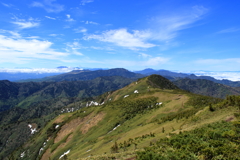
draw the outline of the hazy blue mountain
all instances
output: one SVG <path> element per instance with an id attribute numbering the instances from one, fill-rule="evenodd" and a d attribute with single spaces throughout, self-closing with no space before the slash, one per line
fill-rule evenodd
<path id="1" fill-rule="evenodd" d="M 115 76 L 119 76 L 136 80 L 139 78 L 145 77 L 144 76 L 144 75 L 128 71 L 128 70 L 121 68 L 114 68 L 116 69 L 102 70 L 91 71 L 89 70 L 74 70 L 70 72 L 54 76 L 48 77 L 47 77 L 40 79 L 30 80 L 32 81 L 50 81 L 54 82 L 65 81 L 83 81 L 90 80 L 94 79 L 98 77 Z M 28 81 L 30 81 L 29 80 L 25 80 Z"/>
<path id="2" fill-rule="evenodd" d="M 57 75 L 59 74 L 63 74 L 61 73 L 12 73 L 4 72 L 0 72 L 0 80 L 18 81 L 28 79 L 37 79 L 46 77 L 51 76 Z"/>
<path id="3" fill-rule="evenodd" d="M 158 70 L 150 69 L 152 68 L 148 68 L 140 71 L 133 71 L 136 73 L 147 75 L 151 75 L 153 73 L 157 71 Z"/>
<path id="4" fill-rule="evenodd" d="M 135 71 L 135 73 L 141 73 L 139 74 L 149 75 L 156 74 L 166 77 L 179 77 L 184 78 L 189 76 L 189 74 L 183 73 L 179 73 L 166 70 L 162 69 L 160 70 L 156 70 L 149 68 L 144 70 L 139 71 Z"/>
<path id="5" fill-rule="evenodd" d="M 148 68 L 149 69 L 139 71 L 135 71 L 135 73 L 139 73 L 147 76 L 149 75 L 156 74 L 160 75 L 172 81 L 177 80 L 182 78 L 197 79 L 203 79 L 212 81 L 216 83 L 227 85 L 233 87 L 240 87 L 240 81 L 233 81 L 225 79 L 221 80 L 218 80 L 213 77 L 209 76 L 196 76 L 195 74 L 179 73 L 166 70 L 155 70 Z"/>

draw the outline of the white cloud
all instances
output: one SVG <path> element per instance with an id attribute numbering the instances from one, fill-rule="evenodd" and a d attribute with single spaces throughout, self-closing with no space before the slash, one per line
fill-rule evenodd
<path id="1" fill-rule="evenodd" d="M 157 66 L 161 64 L 163 64 L 169 61 L 169 59 L 168 58 L 158 57 L 152 57 L 154 58 L 150 58 L 146 61 L 144 61 L 143 60 L 142 65 L 147 66 Z"/>
<path id="2" fill-rule="evenodd" d="M 151 55 L 144 53 L 139 53 L 139 56 L 143 58 L 147 58 L 151 57 Z"/>
<path id="3" fill-rule="evenodd" d="M 240 81 L 240 72 L 238 71 L 190 71 L 192 72 L 188 72 L 192 74 L 192 73 L 198 76 L 210 76 L 215 78 L 216 79 L 222 80 L 223 79 L 227 79 L 233 81 Z"/>
<path id="4" fill-rule="evenodd" d="M 15 38 L 19 38 L 22 36 L 17 32 L 5 30 L 0 29 L 0 33 L 6 33 L 11 35 L 11 37 Z"/>
<path id="5" fill-rule="evenodd" d="M 229 29 L 225 29 L 217 32 L 219 34 L 228 33 L 232 33 L 240 31 L 240 28 L 227 28 Z"/>
<path id="6" fill-rule="evenodd" d="M 69 55 L 69 53 L 58 52 L 51 49 L 52 43 L 48 41 L 42 41 L 34 39 L 28 39 L 28 40 L 20 38 L 21 39 L 16 39 L 5 37 L 7 36 L 0 35 L 0 53 L 1 57 L 0 62 L 8 62 L 20 64 L 18 63 L 24 63 L 33 59 L 46 59 L 57 60 L 61 60 L 62 57 L 65 57 Z"/>
<path id="7" fill-rule="evenodd" d="M 52 17 L 46 16 L 45 17 L 49 19 L 55 20 L 57 19 Z"/>
<path id="8" fill-rule="evenodd" d="M 80 27 L 73 30 L 77 33 L 86 33 L 87 31 L 87 29 L 82 27 Z"/>
<path id="9" fill-rule="evenodd" d="M 71 22 L 76 21 L 70 17 L 72 16 L 68 14 L 66 15 L 67 19 L 66 21 Z"/>
<path id="10" fill-rule="evenodd" d="M 164 44 L 168 44 L 170 40 L 172 40 L 178 35 L 179 31 L 190 27 L 195 22 L 199 20 L 207 13 L 208 9 L 201 6 L 193 6 L 190 10 L 182 11 L 176 14 L 166 14 L 158 16 L 151 18 L 149 27 L 144 30 L 134 30 L 130 32 L 125 28 L 106 31 L 98 35 L 94 34 L 86 36 L 85 39 L 94 39 L 105 42 L 109 42 L 114 44 L 118 46 L 124 47 L 135 50 L 141 48 L 149 48 Z M 89 23 L 88 21 L 85 23 Z M 154 40 L 154 45 L 153 43 Z"/>
<path id="11" fill-rule="evenodd" d="M 41 37 L 37 36 L 30 36 L 25 38 L 32 39 L 39 39 Z"/>
<path id="12" fill-rule="evenodd" d="M 150 48 L 155 46 L 156 45 L 145 42 L 149 37 L 149 33 L 148 32 L 140 31 L 133 31 L 133 33 L 129 33 L 127 30 L 127 29 L 122 28 L 124 29 L 112 30 L 111 30 L 104 32 L 100 35 L 89 35 L 84 38 L 87 39 L 95 39 L 100 41 L 113 43 L 118 46 L 129 48 L 135 50 L 133 49 L 142 48 Z"/>
<path id="13" fill-rule="evenodd" d="M 135 67 L 136 69 L 142 68 L 146 68 L 146 66 L 149 67 L 155 67 L 155 68 L 167 63 L 170 59 L 169 58 L 159 57 L 152 57 L 150 58 L 149 58 L 145 60 L 141 61 L 137 61 L 136 59 L 136 61 L 132 60 L 133 61 L 123 60 L 106 60 L 105 63 L 106 64 L 114 66 L 116 69 L 116 67 L 120 67 L 125 66 L 126 68 L 130 67 L 133 68 Z M 137 68 L 136 67 L 137 65 Z"/>
<path id="14" fill-rule="evenodd" d="M 30 28 L 39 26 L 39 23 L 37 22 L 12 22 L 12 23 L 17 25 L 21 27 L 19 28 L 25 29 L 26 28 Z"/>
<path id="15" fill-rule="evenodd" d="M 56 4 L 58 3 L 52 3 L 57 0 L 44 0 L 43 3 L 37 2 L 33 2 L 31 6 L 34 7 L 39 7 L 45 9 L 47 12 L 52 13 L 50 12 L 57 13 L 58 13 L 64 10 L 64 5 Z"/>
<path id="16" fill-rule="evenodd" d="M 65 67 L 67 68 L 32 68 L 34 69 L 30 68 L 22 68 L 10 69 L 6 68 L 0 69 L 0 72 L 17 73 L 60 73 L 69 72 L 73 70 L 83 70 L 81 69 L 69 67 Z"/>
<path id="17" fill-rule="evenodd" d="M 94 2 L 94 0 L 82 0 L 80 4 L 80 5 L 84 5 L 88 3 Z"/>
<path id="18" fill-rule="evenodd" d="M 68 43 L 66 44 L 68 48 L 66 48 L 66 51 L 73 54 L 82 56 L 83 54 L 78 51 L 78 50 L 82 48 L 81 44 L 78 42 L 76 41 L 72 43 Z"/>
<path id="19" fill-rule="evenodd" d="M 27 19 L 28 20 L 24 19 L 20 19 L 16 17 L 11 18 L 15 20 L 15 21 L 11 23 L 18 25 L 21 29 L 23 29 L 37 27 L 40 25 L 39 20 L 31 18 Z"/>
<path id="20" fill-rule="evenodd" d="M 64 35 L 62 34 L 50 34 L 49 36 L 53 37 L 62 36 Z"/>
<path id="21" fill-rule="evenodd" d="M 98 23 L 96 22 L 90 21 L 86 21 L 85 24 L 89 24 L 98 25 Z"/>

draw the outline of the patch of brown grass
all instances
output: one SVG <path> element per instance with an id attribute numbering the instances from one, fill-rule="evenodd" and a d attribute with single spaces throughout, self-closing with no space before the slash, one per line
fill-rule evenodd
<path id="1" fill-rule="evenodd" d="M 47 149 L 46 151 L 41 158 L 41 160 L 48 160 L 51 154 L 50 149 Z"/>
<path id="2" fill-rule="evenodd" d="M 64 121 L 64 119 L 65 115 L 62 115 L 58 116 L 54 122 L 55 123 L 60 123 Z"/>
<path id="3" fill-rule="evenodd" d="M 86 134 L 91 127 L 92 129 L 92 127 L 97 125 L 98 122 L 102 120 L 105 115 L 106 114 L 102 112 L 98 114 L 97 115 L 90 119 L 85 123 L 83 125 L 80 130 L 81 130 L 83 134 Z"/>
<path id="4" fill-rule="evenodd" d="M 92 113 L 87 116 L 83 118 L 79 118 L 81 117 L 74 119 L 68 123 L 62 126 L 60 131 L 58 133 L 54 141 L 54 143 L 58 143 L 60 141 L 66 136 L 75 131 L 78 126 L 83 124 L 84 123 L 93 116 L 94 113 Z"/>

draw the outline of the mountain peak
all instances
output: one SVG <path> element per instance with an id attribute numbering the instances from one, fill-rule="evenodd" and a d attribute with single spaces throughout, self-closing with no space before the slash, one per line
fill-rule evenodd
<path id="1" fill-rule="evenodd" d="M 164 89 L 178 89 L 178 87 L 172 83 L 172 82 L 165 78 L 159 75 L 153 74 L 154 75 L 150 75 L 148 78 L 147 83 L 153 87 Z"/>

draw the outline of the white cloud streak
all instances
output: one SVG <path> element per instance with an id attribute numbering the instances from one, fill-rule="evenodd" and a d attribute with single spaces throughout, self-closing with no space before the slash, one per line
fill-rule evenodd
<path id="1" fill-rule="evenodd" d="M 94 39 L 105 42 L 109 42 L 114 44 L 118 46 L 129 48 L 134 50 L 138 48 L 150 48 L 155 46 L 154 44 L 148 43 L 145 42 L 146 38 L 150 37 L 148 32 L 134 31 L 133 32 L 133 33 L 128 32 L 127 29 L 123 28 L 122 29 L 105 31 L 100 35 L 89 35 L 84 38 L 87 39 Z"/>
<path id="2" fill-rule="evenodd" d="M 80 27 L 73 30 L 77 33 L 86 33 L 87 31 L 87 29 L 82 27 Z"/>
<path id="3" fill-rule="evenodd" d="M 16 39 L 5 37 L 7 36 L 0 35 L 0 54 L 1 56 L 0 63 L 7 62 L 20 64 L 18 63 L 25 63 L 28 61 L 35 59 L 45 59 L 58 60 L 62 60 L 60 59 L 69 55 L 68 53 L 58 52 L 51 49 L 52 43 L 48 41 L 41 41 L 34 39 L 28 39 L 28 40 L 20 38 L 21 39 Z"/>
<path id="4" fill-rule="evenodd" d="M 88 24 L 99 25 L 97 22 L 90 21 L 86 21 L 85 24 Z"/>
<path id="5" fill-rule="evenodd" d="M 178 34 L 179 31 L 187 28 L 191 27 L 191 25 L 202 18 L 208 11 L 208 9 L 207 9 L 202 6 L 195 6 L 190 9 L 190 10 L 183 12 L 178 13 L 173 15 L 169 14 L 170 15 L 163 15 L 155 17 L 153 17 L 150 21 L 151 26 L 150 29 L 152 34 L 151 35 L 151 39 L 157 40 L 160 41 L 166 41 L 174 39 Z"/>
<path id="6" fill-rule="evenodd" d="M 208 9 L 201 6 L 193 6 L 190 10 L 173 15 L 167 15 L 169 14 L 158 16 L 151 18 L 149 28 L 144 30 L 134 30 L 130 32 L 125 28 L 118 29 L 105 31 L 98 35 L 94 34 L 86 36 L 85 39 L 93 39 L 105 42 L 109 42 L 114 44 L 118 46 L 125 47 L 134 50 L 142 48 L 149 48 L 161 45 L 162 43 L 166 43 L 171 40 L 172 40 L 178 35 L 179 31 L 190 27 L 195 22 L 199 20 L 207 13 Z M 155 43 L 152 42 L 155 41 Z"/>
<path id="7" fill-rule="evenodd" d="M 34 69 L 28 68 L 23 68 L 17 69 L 19 68 L 14 69 L 10 69 L 6 68 L 0 69 L 0 72 L 15 73 L 60 73 L 69 72 L 73 70 L 81 70 L 83 69 L 75 68 L 68 67 L 64 68 L 51 68 L 53 69 L 49 68 L 32 68 Z"/>
<path id="8" fill-rule="evenodd" d="M 37 22 L 12 22 L 12 23 L 17 25 L 21 28 L 23 29 L 27 28 L 31 28 L 39 26 L 39 23 Z"/>
<path id="9" fill-rule="evenodd" d="M 139 53 L 139 57 L 146 58 L 153 57 L 151 55 L 144 53 Z"/>
<path id="10" fill-rule="evenodd" d="M 21 38 L 21 35 L 17 32 L 6 30 L 4 30 L 0 29 L 0 33 L 5 33 L 6 35 L 6 33 L 11 35 L 11 37 L 16 38 Z"/>
<path id="11" fill-rule="evenodd" d="M 39 7 L 45 9 L 47 12 L 52 13 L 50 12 L 57 13 L 58 13 L 64 10 L 64 5 L 56 4 L 58 3 L 52 3 L 57 0 L 44 0 L 44 1 L 43 3 L 37 2 L 36 1 L 31 4 L 32 7 Z"/>
<path id="12" fill-rule="evenodd" d="M 9 8 L 13 6 L 11 4 L 1 3 L 2 5 Z"/>
<path id="13" fill-rule="evenodd" d="M 16 21 L 10 22 L 17 25 L 21 28 L 19 29 L 24 29 L 29 28 L 38 27 L 40 24 L 39 20 L 31 18 L 27 19 L 28 20 L 24 19 L 20 19 L 16 17 L 11 18 L 15 20 Z"/>
<path id="14" fill-rule="evenodd" d="M 45 17 L 49 19 L 55 20 L 57 19 L 52 17 L 46 16 Z"/>
<path id="15" fill-rule="evenodd" d="M 217 34 L 231 33 L 237 32 L 240 31 L 240 28 L 227 28 L 229 29 L 225 29 L 217 32 Z"/>
<path id="16" fill-rule="evenodd" d="M 81 44 L 78 43 L 80 42 L 76 42 L 76 41 L 72 43 L 67 43 L 68 48 L 67 49 L 66 48 L 67 52 L 71 52 L 73 54 L 81 56 L 84 55 L 78 51 L 78 50 L 82 48 Z"/>
<path id="17" fill-rule="evenodd" d="M 80 5 L 84 5 L 88 3 L 94 2 L 94 0 L 82 0 L 80 4 Z"/>
<path id="18" fill-rule="evenodd" d="M 72 19 L 70 14 L 68 14 L 66 15 L 67 19 L 66 21 L 71 22 L 75 21 L 76 20 Z"/>
<path id="19" fill-rule="evenodd" d="M 139 61 L 138 61 L 116 60 L 109 60 L 105 61 L 106 64 L 113 65 L 115 67 L 123 67 L 121 66 L 130 67 L 136 67 L 136 65 L 138 69 L 143 67 L 145 68 L 146 66 L 151 67 L 158 67 L 169 62 L 170 59 L 169 58 L 159 57 L 152 57 L 145 60 Z"/>

